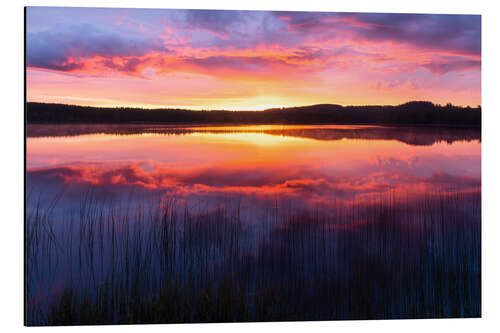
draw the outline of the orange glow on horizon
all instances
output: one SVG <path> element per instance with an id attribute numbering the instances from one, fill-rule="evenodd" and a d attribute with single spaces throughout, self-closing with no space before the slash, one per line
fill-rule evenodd
<path id="1" fill-rule="evenodd" d="M 396 14 L 294 13 L 254 12 L 250 11 L 224 17 L 233 25 L 228 30 L 225 21 L 212 20 L 200 11 L 196 21 L 190 21 L 183 10 L 159 10 L 148 13 L 131 10 L 114 17 L 118 23 L 128 18 L 138 26 L 109 23 L 114 21 L 102 20 L 103 9 L 96 9 L 89 17 L 75 9 L 29 8 L 27 20 L 27 101 L 109 107 L 177 108 L 197 110 L 252 110 L 321 104 L 360 105 L 396 105 L 415 100 L 424 100 L 432 103 L 476 106 L 481 104 L 481 21 L 478 15 L 419 15 L 403 18 Z M 92 33 L 84 34 L 77 22 L 87 24 Z M 54 16 L 54 23 L 44 21 L 59 10 L 68 14 Z M 105 13 L 113 15 L 114 10 Z"/>

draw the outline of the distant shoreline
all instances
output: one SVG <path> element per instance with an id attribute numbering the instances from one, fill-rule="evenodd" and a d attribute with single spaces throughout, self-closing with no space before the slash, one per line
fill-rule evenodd
<path id="1" fill-rule="evenodd" d="M 449 104 L 443 106 L 427 102 L 416 101 L 394 106 L 343 106 L 332 104 L 324 104 L 298 107 L 271 109 L 260 111 L 231 111 L 223 110 L 201 111 L 178 109 L 105 108 L 91 107 L 61 104 L 50 104 L 30 102 L 26 104 L 26 123 L 31 124 L 118 124 L 143 125 L 151 124 L 158 125 L 186 125 L 190 126 L 223 125 L 235 126 L 252 125 L 352 125 L 395 126 L 438 126 L 461 127 L 481 127 L 481 108 L 460 107 Z"/>
<path id="2" fill-rule="evenodd" d="M 434 124 L 416 123 L 418 124 L 404 123 L 268 123 L 213 123 L 191 122 L 178 123 L 168 122 L 126 122 L 108 123 L 86 122 L 27 122 L 27 126 L 36 125 L 54 125 L 99 126 L 131 126 L 135 125 L 152 126 L 166 126 L 175 128 L 190 127 L 233 127 L 256 126 L 266 126 L 270 125 L 277 126 L 331 126 L 337 125 L 342 126 L 359 126 L 402 127 L 400 128 L 409 127 L 436 128 L 481 128 L 481 124 L 445 124 L 447 123 Z"/>

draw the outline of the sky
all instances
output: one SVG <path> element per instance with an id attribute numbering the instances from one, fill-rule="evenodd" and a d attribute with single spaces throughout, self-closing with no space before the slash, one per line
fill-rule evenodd
<path id="1" fill-rule="evenodd" d="M 26 23 L 27 101 L 99 106 L 177 107 L 197 110 L 204 109 L 257 110 L 269 108 L 329 103 L 345 105 L 397 105 L 412 100 L 424 100 L 436 103 L 477 106 L 481 104 L 481 17 L 477 15 L 458 15 L 297 12 L 93 8 L 27 7 Z"/>

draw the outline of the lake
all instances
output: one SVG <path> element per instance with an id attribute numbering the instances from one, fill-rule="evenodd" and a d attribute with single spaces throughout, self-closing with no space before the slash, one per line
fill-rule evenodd
<path id="1" fill-rule="evenodd" d="M 26 228 L 27 262 L 27 316 L 29 325 L 76 323 L 142 323 L 238 321 L 470 317 L 480 317 L 481 129 L 445 127 L 408 127 L 324 125 L 172 126 L 138 124 L 134 125 L 27 125 L 27 215 Z"/>

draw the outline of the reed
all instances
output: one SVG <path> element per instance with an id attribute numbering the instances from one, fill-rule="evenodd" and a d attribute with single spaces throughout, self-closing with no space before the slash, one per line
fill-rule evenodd
<path id="1" fill-rule="evenodd" d="M 258 224 L 245 220 L 250 215 L 242 213 L 242 200 L 227 199 L 211 205 L 207 203 L 189 204 L 180 198 L 163 198 L 153 195 L 145 200 L 104 198 L 90 190 L 84 193 L 77 208 L 58 207 L 60 196 L 44 204 L 32 194 L 28 199 L 26 235 L 27 287 L 26 294 L 27 326 L 52 325 L 215 322 L 248 321 L 319 320 L 476 317 L 481 315 L 481 237 L 481 193 L 433 192 L 412 199 L 400 193 L 379 196 L 367 202 L 348 203 L 338 200 L 325 207 L 298 208 L 283 200 L 277 200 L 260 214 Z"/>

